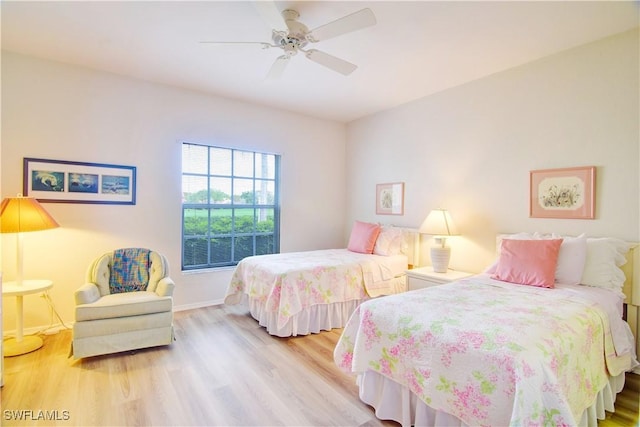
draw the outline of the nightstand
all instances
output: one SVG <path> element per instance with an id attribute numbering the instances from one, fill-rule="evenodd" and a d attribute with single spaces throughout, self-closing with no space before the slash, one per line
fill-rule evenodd
<path id="1" fill-rule="evenodd" d="M 408 270 L 406 270 L 408 291 L 430 287 L 452 282 L 458 280 L 475 275 L 472 273 L 460 271 L 449 270 L 445 273 L 436 273 L 431 266 Z"/>

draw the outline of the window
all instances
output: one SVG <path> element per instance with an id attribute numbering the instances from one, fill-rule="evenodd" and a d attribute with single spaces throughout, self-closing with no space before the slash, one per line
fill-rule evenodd
<path id="1" fill-rule="evenodd" d="M 183 143 L 182 148 L 182 270 L 189 270 L 236 265 L 242 259 L 248 256 L 275 253 L 279 252 L 279 171 L 280 155 Z"/>

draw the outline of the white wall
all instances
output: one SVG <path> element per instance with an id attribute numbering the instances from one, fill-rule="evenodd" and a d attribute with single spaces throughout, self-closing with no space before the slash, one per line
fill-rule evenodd
<path id="1" fill-rule="evenodd" d="M 51 294 L 64 320 L 73 320 L 73 292 L 83 280 L 85 267 L 94 256 L 118 246 L 149 246 L 167 254 L 178 287 L 174 299 L 177 307 L 194 307 L 221 300 L 231 271 L 188 274 L 180 273 L 180 141 L 200 142 L 282 153 L 282 251 L 344 246 L 353 219 L 368 220 L 417 227 L 433 207 L 448 207 L 464 236 L 449 240 L 453 250 L 451 267 L 478 272 L 492 261 L 496 232 L 533 231 L 611 236 L 640 241 L 640 180 L 638 31 L 596 42 L 409 103 L 403 106 L 344 125 L 211 96 L 3 52 L 2 57 L 2 136 L 0 156 L 2 197 L 14 195 L 22 190 L 22 157 L 37 157 L 138 166 L 138 203 L 134 206 L 45 204 L 62 226 L 58 229 L 25 235 L 25 277 L 50 278 L 56 282 Z M 529 219 L 529 170 L 582 165 L 597 165 L 596 220 Z M 375 183 L 406 182 L 404 216 L 375 216 Z M 32 295 L 26 298 L 26 327 L 49 324 L 49 314 L 43 301 Z M 5 281 L 15 277 L 15 236 L 2 234 L 2 268 Z M 4 331 L 15 328 L 13 298 L 3 301 Z M 425 239 L 422 264 L 429 263 Z"/>
<path id="2" fill-rule="evenodd" d="M 447 240 L 453 248 L 450 267 L 474 272 L 482 271 L 494 258 L 495 234 L 502 232 L 533 231 L 577 234 L 584 232 L 591 236 L 611 236 L 636 241 L 640 240 L 639 173 L 639 137 L 640 133 L 638 31 L 636 30 L 574 49 L 421 99 L 397 108 L 361 119 L 348 125 L 347 163 L 348 203 L 347 224 L 356 219 L 385 222 L 418 227 L 431 209 L 442 206 L 449 209 L 463 236 Z M 596 220 L 529 219 L 529 170 L 587 165 L 597 165 L 596 202 Z M 375 216 L 375 183 L 405 181 L 405 216 Z M 429 264 L 428 247 L 432 243 L 423 235 L 422 265 Z"/>
<path id="3" fill-rule="evenodd" d="M 139 246 L 155 249 L 167 255 L 176 285 L 174 304 L 180 308 L 195 307 L 222 301 L 232 270 L 184 275 L 181 271 L 181 141 L 260 150 L 282 154 L 282 195 L 281 248 L 282 252 L 344 246 L 345 162 L 346 125 L 244 103 L 14 54 L 2 52 L 2 127 L 1 164 L 2 198 L 22 192 L 22 162 L 25 157 L 130 165 L 137 167 L 137 205 L 130 206 L 46 203 L 45 207 L 62 226 L 58 229 L 25 234 L 24 261 L 25 278 L 48 278 L 53 280 L 52 297 L 64 321 L 73 321 L 73 291 L 83 283 L 86 267 L 95 256 L 118 247 Z M 44 301 L 36 296 L 26 296 L 25 301 L 26 328 L 50 324 L 50 316 Z M 15 279 L 15 235 L 2 235 L 2 270 L 5 281 Z M 3 316 L 5 332 L 15 328 L 14 298 L 5 298 Z"/>

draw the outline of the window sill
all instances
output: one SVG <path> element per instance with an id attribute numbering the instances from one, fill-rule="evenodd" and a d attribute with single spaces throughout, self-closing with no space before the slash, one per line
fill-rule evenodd
<path id="1" fill-rule="evenodd" d="M 181 271 L 182 275 L 190 275 L 205 274 L 212 273 L 229 271 L 233 271 L 235 270 L 235 266 L 226 266 L 224 267 L 219 267 L 202 269 L 184 270 Z"/>

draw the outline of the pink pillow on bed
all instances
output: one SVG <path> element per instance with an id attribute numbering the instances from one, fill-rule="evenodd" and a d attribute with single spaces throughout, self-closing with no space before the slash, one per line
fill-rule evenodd
<path id="1" fill-rule="evenodd" d="M 498 280 L 539 287 L 553 288 L 554 284 L 559 250 L 563 240 L 559 239 L 531 240 L 521 240 L 503 239 L 501 249 L 495 272 L 490 278 Z"/>
<path id="2" fill-rule="evenodd" d="M 353 252 L 372 254 L 376 240 L 380 232 L 380 227 L 378 224 L 355 221 L 351 233 L 347 249 Z"/>
<path id="3" fill-rule="evenodd" d="M 559 252 L 555 274 L 555 282 L 558 283 L 575 285 L 580 283 L 585 266 L 585 262 L 587 254 L 587 239 L 585 233 L 576 237 L 555 235 L 557 234 L 544 235 L 537 233 L 522 233 L 506 235 L 501 239 L 531 240 L 556 239 L 563 239 Z M 494 274 L 498 263 L 498 259 L 483 272 L 489 274 Z"/>

